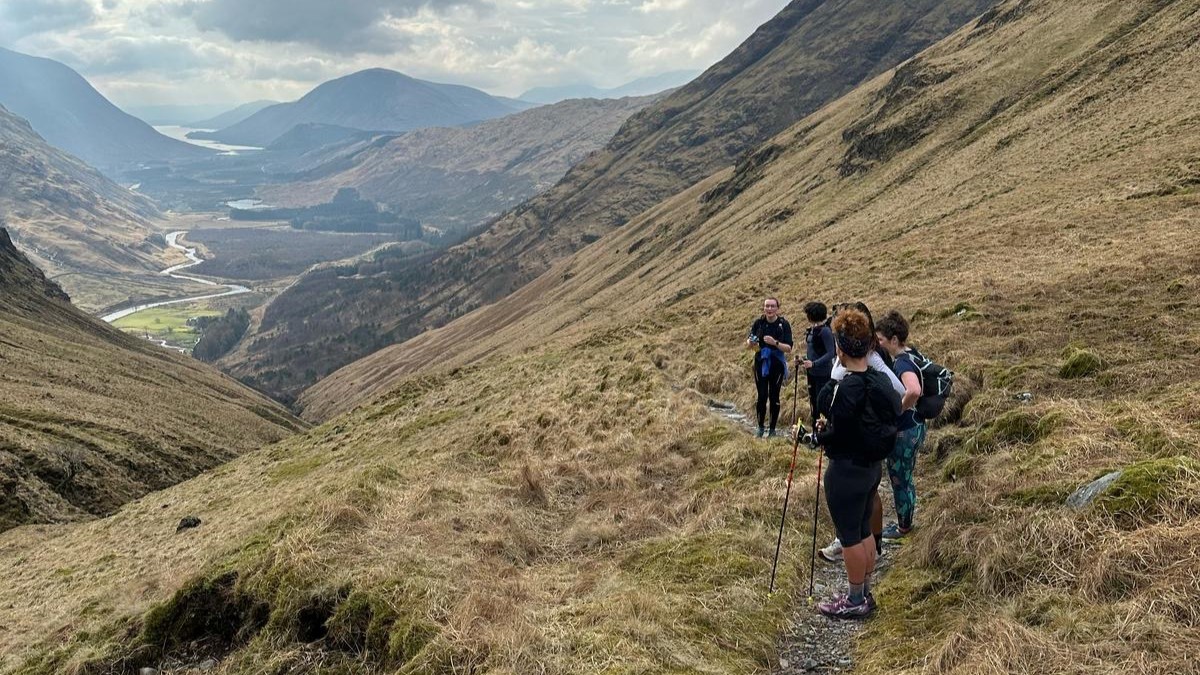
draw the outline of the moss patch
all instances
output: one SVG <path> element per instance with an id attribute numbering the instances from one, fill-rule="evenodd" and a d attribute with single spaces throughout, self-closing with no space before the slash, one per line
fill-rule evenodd
<path id="1" fill-rule="evenodd" d="M 1047 437 L 1064 422 L 1063 415 L 1054 412 L 1043 415 L 1024 409 L 1018 409 L 1004 413 L 985 426 L 967 442 L 966 447 L 974 452 L 986 453 L 1010 445 L 1035 443 Z"/>
<path id="2" fill-rule="evenodd" d="M 1058 373 L 1061 378 L 1068 379 L 1075 379 L 1095 375 L 1106 367 L 1104 360 L 1094 352 L 1084 349 L 1073 348 L 1068 351 Z"/>
<path id="3" fill-rule="evenodd" d="M 1128 527 L 1158 520 L 1164 512 L 1164 508 L 1178 497 L 1187 484 L 1200 480 L 1200 461 L 1186 456 L 1141 461 L 1123 470 L 1122 474 L 1094 503 L 1096 508 L 1115 517 Z"/>

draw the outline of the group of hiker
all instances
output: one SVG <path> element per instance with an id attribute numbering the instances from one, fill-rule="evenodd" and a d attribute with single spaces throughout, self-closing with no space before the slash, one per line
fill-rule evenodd
<path id="1" fill-rule="evenodd" d="M 844 562 L 849 590 L 817 605 L 822 614 L 839 619 L 866 618 L 877 608 L 870 581 L 884 541 L 904 538 L 913 528 L 916 498 L 914 475 L 916 457 L 925 437 L 926 421 L 939 415 L 953 375 L 908 346 L 909 324 L 899 311 L 890 311 L 877 322 L 862 302 L 834 305 L 832 311 L 819 301 L 806 304 L 805 357 L 794 362 L 806 374 L 813 432 L 810 438 L 829 460 L 824 473 L 825 499 L 838 538 L 820 550 L 820 557 L 831 563 Z M 781 314 L 778 298 L 765 298 L 762 316 L 754 322 L 745 344 L 754 351 L 754 377 L 758 392 L 756 408 L 759 438 L 777 436 L 781 391 L 790 376 L 789 359 L 796 347 L 790 323 Z M 885 465 L 894 498 L 896 521 L 883 528 L 883 505 L 878 492 Z M 800 424 L 791 433 L 800 434 Z"/>

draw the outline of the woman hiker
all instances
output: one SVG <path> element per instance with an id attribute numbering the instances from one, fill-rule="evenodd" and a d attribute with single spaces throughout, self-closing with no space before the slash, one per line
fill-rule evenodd
<path id="1" fill-rule="evenodd" d="M 900 398 L 885 375 L 868 367 L 868 356 L 874 345 L 875 337 L 866 315 L 854 308 L 839 313 L 832 323 L 838 358 L 847 371 L 841 381 L 825 388 L 818 403 L 823 418 L 816 424 L 817 438 L 829 460 L 824 479 L 826 501 L 841 545 L 848 583 L 848 591 L 818 604 L 818 610 L 831 618 L 856 619 L 867 617 L 877 607 L 871 591 L 870 575 L 874 569 L 877 553 L 871 522 L 874 507 L 873 500 L 882 477 L 882 460 L 894 448 L 896 435 L 895 421 L 901 415 Z"/>
<path id="2" fill-rule="evenodd" d="M 876 324 L 876 334 L 879 343 L 893 359 L 893 369 L 905 387 L 905 391 L 902 397 L 902 414 L 897 424 L 898 432 L 895 448 L 885 462 L 893 492 L 897 521 L 884 529 L 882 535 L 884 539 L 899 539 L 908 534 L 913 525 L 916 496 L 914 473 L 916 458 L 925 437 L 926 426 L 916 413 L 915 406 L 922 393 L 922 382 L 919 370 L 911 358 L 906 345 L 909 335 L 909 324 L 900 312 L 892 310 Z"/>
<path id="3" fill-rule="evenodd" d="M 888 363 L 890 356 L 877 340 L 873 339 L 872 346 L 867 358 L 868 368 L 887 377 L 893 389 L 899 396 L 903 396 L 905 387 Z M 873 513 L 871 521 L 877 557 L 883 555 L 883 511 L 882 502 L 877 491 L 872 495 Z M 860 301 L 853 303 L 844 303 L 835 305 L 833 314 L 836 319 L 841 310 L 854 309 L 860 312 L 866 317 L 872 337 L 877 333 L 871 312 L 865 303 Z M 823 560 L 833 563 L 842 560 L 842 543 L 836 538 L 827 546 L 819 549 L 818 553 Z M 844 378 L 848 371 L 841 363 L 839 358 L 835 358 L 831 372 L 831 379 L 835 382 L 839 382 Z"/>
<path id="4" fill-rule="evenodd" d="M 811 415 L 814 425 L 817 418 L 817 407 L 816 403 L 818 395 L 831 378 L 831 372 L 835 355 L 835 347 L 832 331 L 827 322 L 828 312 L 827 308 L 822 302 L 809 302 L 803 309 L 810 325 L 806 332 L 806 359 L 801 363 L 807 374 Z"/>
<path id="5" fill-rule="evenodd" d="M 757 437 L 775 436 L 780 409 L 780 395 L 783 383 L 788 375 L 788 356 L 792 350 L 793 341 L 791 325 L 779 313 L 780 308 L 779 301 L 772 296 L 763 300 L 763 314 L 752 324 L 746 343 L 748 349 L 755 350 L 754 365 L 754 376 L 757 389 L 756 407 L 758 426 Z M 765 426 L 768 401 L 770 405 L 770 421 L 769 432 Z"/>

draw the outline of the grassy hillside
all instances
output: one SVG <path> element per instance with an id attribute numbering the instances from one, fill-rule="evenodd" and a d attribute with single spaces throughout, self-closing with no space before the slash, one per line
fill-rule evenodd
<path id="1" fill-rule="evenodd" d="M 79 305 L 90 311 L 128 298 L 128 288 L 117 290 L 113 275 L 151 275 L 162 267 L 168 249 L 152 223 L 158 212 L 150 201 L 112 182 L 77 159 L 46 144 L 25 121 L 0 107 L 0 222 L 10 229 L 17 244 L 51 275 L 63 275 L 61 282 Z M 143 280 L 153 295 L 158 279 Z"/>
<path id="2" fill-rule="evenodd" d="M 65 294 L 14 248 L 5 230 L 0 230 L 0 288 L 5 300 L 0 309 L 0 356 L 4 368 L 0 399 L 0 531 L 22 524 L 73 521 L 106 515 L 150 491 L 173 485 L 246 451 L 278 440 L 302 426 L 277 405 L 197 362 L 119 332 L 71 307 Z"/>
<path id="3" fill-rule="evenodd" d="M 325 413 L 358 406 L 307 434 L 244 457 L 94 524 L 8 533 L 0 538 L 0 579 L 15 599 L 0 611 L 0 669 L 16 672 L 102 672 L 218 656 L 218 672 L 765 673 L 807 565 L 803 515 L 790 528 L 780 595 L 764 594 L 788 448 L 745 436 L 704 410 L 709 396 L 749 402 L 748 355 L 739 344 L 763 294 L 779 294 L 790 312 L 807 298 L 858 298 L 913 314 L 915 342 L 955 367 L 963 389 L 975 392 L 956 422 L 936 431 L 921 462 L 919 526 L 880 592 L 881 615 L 869 624 L 857 663 L 864 673 L 1190 672 L 1197 647 L 1194 570 L 1200 430 L 1195 288 L 1200 242 L 1192 224 L 1200 214 L 1200 120 L 1195 107 L 1200 1 L 1006 1 L 893 73 L 881 76 L 776 137 L 744 162 L 661 204 L 506 299 L 330 378 L 309 409 Z M 1119 467 L 1129 470 L 1095 505 L 1077 512 L 1060 506 L 1067 492 Z M 183 535 L 172 534 L 176 511 L 195 511 L 207 525 Z M 794 493 L 795 514 L 811 509 L 812 487 Z"/>
<path id="4" fill-rule="evenodd" d="M 917 0 L 904 2 L 795 0 L 725 59 L 660 102 L 631 117 L 606 147 L 572 169 L 555 187 L 506 214 L 470 240 L 439 255 L 411 258 L 374 272 L 333 279 L 321 274 L 301 279 L 266 307 L 263 325 L 271 339 L 246 338 L 253 358 L 236 371 L 261 389 L 289 399 L 315 380 L 304 373 L 311 369 L 318 378 L 383 346 L 394 344 L 500 298 L 540 275 L 554 262 L 584 246 L 672 194 L 734 163 L 738 157 L 813 111 L 934 42 L 983 11 L 992 0 Z M 357 329 L 371 334 L 372 340 L 345 341 L 342 336 Z"/>

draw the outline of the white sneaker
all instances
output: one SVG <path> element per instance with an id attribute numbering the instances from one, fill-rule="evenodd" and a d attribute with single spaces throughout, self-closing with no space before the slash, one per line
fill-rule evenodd
<path id="1" fill-rule="evenodd" d="M 818 554 L 824 560 L 831 563 L 836 563 L 843 560 L 843 547 L 839 539 L 834 539 L 829 545 L 823 548 L 819 549 Z"/>

